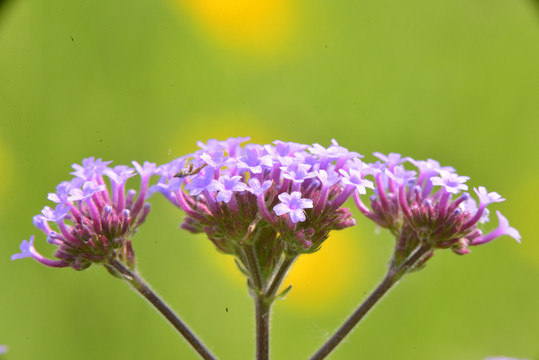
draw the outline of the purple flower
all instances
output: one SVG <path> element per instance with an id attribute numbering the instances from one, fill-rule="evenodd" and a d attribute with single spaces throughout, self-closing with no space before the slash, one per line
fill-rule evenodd
<path id="1" fill-rule="evenodd" d="M 335 139 L 331 139 L 332 145 L 326 149 L 322 146 L 318 144 L 313 144 L 313 146 L 308 148 L 311 153 L 323 159 L 325 158 L 330 160 L 345 159 L 357 157 L 361 157 L 361 155 L 357 153 L 353 152 L 349 152 L 346 148 L 340 146 Z"/>
<path id="2" fill-rule="evenodd" d="M 6 353 L 8 351 L 8 347 L 4 345 L 0 345 L 0 355 Z"/>
<path id="3" fill-rule="evenodd" d="M 103 161 L 100 159 L 95 159 L 94 157 L 83 159 L 82 166 L 78 164 L 73 164 L 72 167 L 76 170 L 70 174 L 87 181 L 94 180 L 102 175 L 103 172 L 112 161 Z"/>
<path id="4" fill-rule="evenodd" d="M 479 199 L 481 204 L 487 205 L 491 203 L 498 202 L 502 202 L 506 200 L 497 193 L 495 192 L 488 193 L 485 187 L 481 186 L 478 188 L 474 188 L 474 190 L 478 196 Z"/>
<path id="5" fill-rule="evenodd" d="M 339 176 L 339 173 L 333 170 L 328 173 L 326 170 L 318 170 L 320 171 L 315 171 L 315 173 L 318 178 L 321 182 L 322 186 L 329 187 L 333 186 L 334 185 L 343 180 L 343 176 Z M 340 173 L 345 177 L 349 176 L 345 171 L 345 174 Z"/>
<path id="6" fill-rule="evenodd" d="M 362 178 L 362 175 L 359 170 L 351 169 L 347 172 L 341 169 L 339 171 L 343 176 L 342 180 L 343 184 L 347 185 L 351 185 L 355 187 L 355 188 L 359 194 L 366 194 L 366 188 L 374 189 L 374 185 L 372 181 Z"/>
<path id="7" fill-rule="evenodd" d="M 99 185 L 92 181 L 86 181 L 83 185 L 82 189 L 75 188 L 70 191 L 71 196 L 69 196 L 67 200 L 72 202 L 75 201 L 79 201 L 88 199 L 96 193 L 106 190 L 106 185 Z"/>
<path id="8" fill-rule="evenodd" d="M 249 180 L 249 186 L 245 189 L 248 191 L 258 197 L 264 195 L 265 192 L 270 188 L 272 184 L 272 180 L 268 180 L 264 181 L 261 185 L 259 180 L 255 178 Z"/>
<path id="9" fill-rule="evenodd" d="M 104 174 L 107 175 L 112 182 L 117 185 L 121 185 L 125 184 L 127 180 L 131 177 L 135 175 L 133 169 L 127 166 L 123 165 L 119 165 L 112 168 L 107 168 L 104 170 Z"/>
<path id="10" fill-rule="evenodd" d="M 219 202 L 224 201 L 222 202 L 228 203 L 231 199 L 233 192 L 239 192 L 243 191 L 247 189 L 247 185 L 241 181 L 241 176 L 231 176 L 225 175 L 218 180 L 213 182 L 208 188 L 211 191 L 218 191 L 216 199 Z"/>
<path id="11" fill-rule="evenodd" d="M 437 174 L 441 172 L 441 171 L 445 171 L 450 173 L 455 172 L 454 168 L 448 166 L 442 167 L 439 162 L 432 159 L 427 159 L 426 161 L 422 160 L 417 161 L 408 157 L 409 161 L 416 166 L 421 174 Z"/>
<path id="12" fill-rule="evenodd" d="M 285 193 L 280 194 L 278 197 L 281 202 L 272 208 L 279 217 L 285 214 L 290 214 L 290 217 L 293 223 L 302 222 L 306 219 L 303 209 L 309 208 L 313 208 L 313 203 L 311 199 L 301 198 L 301 192 L 292 192 L 291 194 Z"/>
<path id="13" fill-rule="evenodd" d="M 409 182 L 414 180 L 416 177 L 416 172 L 412 170 L 413 171 L 406 171 L 402 165 L 397 165 L 391 171 L 387 168 L 386 167 L 385 172 L 386 176 L 394 181 L 399 184 L 405 184 Z"/>
<path id="14" fill-rule="evenodd" d="M 239 152 L 241 143 L 245 142 L 250 140 L 250 137 L 237 137 L 235 138 L 231 137 L 224 141 L 220 141 L 219 143 L 225 151 L 229 153 L 231 157 L 236 157 L 238 152 Z"/>
<path id="15" fill-rule="evenodd" d="M 202 153 L 200 156 L 201 160 L 203 161 L 211 167 L 214 168 L 219 168 L 225 164 L 228 158 L 224 156 L 224 151 L 222 150 L 217 150 L 216 152 L 212 154 L 208 153 Z"/>
<path id="16" fill-rule="evenodd" d="M 142 166 L 137 162 L 136 161 L 132 161 L 132 163 L 135 168 L 135 169 L 143 179 L 145 179 L 150 177 L 155 173 L 156 169 L 156 164 L 145 161 Z"/>
<path id="17" fill-rule="evenodd" d="M 134 164 L 141 177 L 141 186 L 138 199 L 134 190 L 125 191 L 124 187 L 126 179 L 132 176 L 133 169 L 123 166 L 112 168 L 106 167 L 110 162 L 103 162 L 99 159 L 90 158 L 83 160 L 83 165 L 74 165 L 76 178 L 68 182 L 63 182 L 58 185 L 56 193 L 47 195 L 49 199 L 56 203 L 55 210 L 45 205 L 41 215 L 34 216 L 34 225 L 46 234 L 48 242 L 58 247 L 55 256 L 58 260 L 47 259 L 34 248 L 34 236 L 31 236 L 29 241 L 24 240 L 20 246 L 21 252 L 12 256 L 12 260 L 31 257 L 45 265 L 53 267 L 71 267 L 77 270 L 82 270 L 94 263 L 101 263 L 105 264 L 112 259 L 120 260 L 133 269 L 135 258 L 129 238 L 144 221 L 150 209 L 148 203 L 143 203 L 149 179 L 155 171 L 155 165 L 150 163 Z M 103 180 L 103 175 L 109 177 L 112 189 L 108 189 Z"/>
<path id="18" fill-rule="evenodd" d="M 162 193 L 168 199 L 187 214 L 181 227 L 193 233 L 204 232 L 221 252 L 235 255 L 242 263 L 244 254 L 241 248 L 255 243 L 258 251 L 271 253 L 263 255 L 268 266 L 277 266 L 282 256 L 296 256 L 302 253 L 316 251 L 327 237 L 330 231 L 346 228 L 355 224 L 350 211 L 339 207 L 356 192 L 372 185 L 370 180 L 363 180 L 357 172 L 369 169 L 359 158 L 359 154 L 348 151 L 334 140 L 328 149 L 316 144 L 312 146 L 289 142 L 275 141 L 271 144 L 246 144 L 243 148 L 239 145 L 246 139 L 238 138 L 223 142 L 217 140 L 199 144 L 202 149 L 171 163 L 181 163 L 184 168 L 195 170 L 190 174 L 186 173 L 182 182 L 178 182 L 169 168 L 176 165 L 163 165 L 158 168 L 160 178 L 150 191 Z M 345 177 L 351 182 L 348 186 L 342 182 Z M 347 175 L 340 174 L 339 169 L 344 169 Z"/>
<path id="19" fill-rule="evenodd" d="M 431 177 L 432 184 L 435 186 L 442 186 L 448 193 L 458 194 L 459 191 L 468 189 L 468 186 L 463 183 L 470 179 L 465 176 L 458 176 L 457 174 L 442 170 L 439 177 Z"/>
<path id="20" fill-rule="evenodd" d="M 507 235 L 511 237 L 520 243 L 521 236 L 518 231 L 514 228 L 509 226 L 508 220 L 498 211 L 495 211 L 498 217 L 499 223 L 498 228 L 492 232 L 481 237 L 476 238 L 472 240 L 470 245 L 480 245 L 489 242 L 498 237 L 503 235 Z"/>
<path id="21" fill-rule="evenodd" d="M 395 166 L 399 164 L 409 159 L 407 158 L 402 158 L 400 154 L 396 153 L 391 153 L 387 155 L 387 156 L 381 153 L 377 152 L 376 152 L 372 154 L 381 160 L 391 169 Z"/>
<path id="22" fill-rule="evenodd" d="M 72 182 L 64 181 L 59 184 L 56 188 L 57 192 L 55 193 L 49 193 L 48 195 L 48 199 L 56 203 L 64 203 L 68 202 L 69 192 L 70 192 L 72 188 L 77 187 L 72 184 Z"/>
<path id="23" fill-rule="evenodd" d="M 11 256 L 11 260 L 23 259 L 29 257 L 33 258 L 38 261 L 47 266 L 54 267 L 63 267 L 68 266 L 68 263 L 62 260 L 51 260 L 44 257 L 35 250 L 34 245 L 34 236 L 32 235 L 29 240 L 30 241 L 23 240 L 20 245 L 20 249 L 21 253 L 18 253 Z"/>
<path id="24" fill-rule="evenodd" d="M 43 216 L 46 221 L 58 222 L 65 218 L 70 211 L 70 206 L 62 203 L 57 205 L 54 210 L 47 206 L 44 207 L 42 211 Z"/>
<path id="25" fill-rule="evenodd" d="M 269 168 L 273 166 L 273 163 L 270 156 L 260 156 L 258 150 L 252 147 L 250 148 L 246 148 L 245 151 L 244 156 L 238 159 L 237 165 L 240 170 L 247 170 L 254 174 L 260 174 L 263 168 Z"/>
<path id="26" fill-rule="evenodd" d="M 197 175 L 191 179 L 191 182 L 186 185 L 185 189 L 190 191 L 190 196 L 195 196 L 199 194 L 207 188 L 212 184 L 213 177 L 213 173 L 212 168 L 206 167 L 204 173 Z"/>
<path id="27" fill-rule="evenodd" d="M 298 163 L 299 164 L 292 164 L 288 166 L 281 167 L 282 173 L 283 178 L 288 179 L 294 182 L 298 182 L 300 183 L 307 179 L 315 177 L 317 175 L 309 170 L 313 167 L 311 165 Z"/>
<path id="28" fill-rule="evenodd" d="M 11 256 L 11 260 L 21 259 L 24 258 L 29 257 L 33 257 L 33 254 L 36 252 L 34 246 L 34 237 L 32 234 L 29 241 L 23 240 L 23 241 L 20 245 L 20 249 L 21 253 L 18 253 Z"/>
<path id="29" fill-rule="evenodd" d="M 285 142 L 277 140 L 272 143 L 276 146 L 266 145 L 265 144 L 265 148 L 271 156 L 280 157 L 294 156 L 295 153 L 303 151 L 309 146 L 292 142 Z"/>
<path id="30" fill-rule="evenodd" d="M 416 179 L 416 171 L 406 169 L 401 163 L 403 158 L 398 154 L 376 155 L 387 163 L 371 163 L 370 167 L 375 185 L 375 195 L 370 197 L 370 209 L 360 197 L 361 191 L 355 193 L 354 198 L 359 209 L 362 213 L 382 227 L 389 229 L 396 238 L 395 252 L 392 264 L 396 266 L 401 263 L 416 249 L 421 248 L 425 251 L 424 257 L 417 262 L 418 266 L 431 256 L 435 249 L 449 248 L 459 255 L 470 253 L 468 247 L 487 243 L 502 235 L 508 235 L 519 241 L 520 236 L 517 230 L 509 226 L 507 220 L 498 211 L 499 225 L 496 230 L 485 234 L 477 225 L 489 220 L 487 205 L 505 200 L 496 192 L 489 193 L 483 186 L 474 189 L 479 199 L 479 204 L 466 193 L 458 196 L 459 192 L 468 188 L 464 183 L 470 178 L 454 174 L 451 167 L 441 167 L 435 160 L 421 161 L 405 158 L 419 170 L 419 175 Z"/>

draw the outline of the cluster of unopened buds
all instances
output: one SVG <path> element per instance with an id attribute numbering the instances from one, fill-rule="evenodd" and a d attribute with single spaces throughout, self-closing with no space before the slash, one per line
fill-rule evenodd
<path id="1" fill-rule="evenodd" d="M 158 191 L 186 214 L 181 227 L 193 233 L 204 233 L 220 252 L 233 255 L 240 270 L 247 276 L 250 291 L 256 303 L 257 359 L 267 359 L 269 351 L 269 316 L 272 303 L 291 288 L 277 294 L 288 271 L 298 256 L 317 251 L 333 230 L 340 230 L 356 225 L 351 210 L 344 205 L 352 197 L 360 212 L 379 226 L 388 229 L 395 237 L 395 247 L 388 273 L 382 284 L 343 326 L 312 358 L 319 359 L 326 357 L 384 293 L 406 273 L 420 268 L 439 249 L 450 249 L 460 256 L 469 253 L 471 247 L 487 243 L 502 235 L 508 235 L 519 241 L 520 236 L 517 230 L 509 226 L 507 219 L 497 210 L 498 228 L 485 233 L 482 224 L 489 220 L 488 204 L 504 201 L 501 196 L 480 186 L 473 189 L 478 201 L 468 192 L 467 177 L 457 175 L 453 168 L 440 166 L 435 160 L 420 161 L 394 154 L 374 154 L 379 160 L 373 163 L 364 162 L 360 154 L 348 150 L 333 140 L 329 147 L 278 141 L 264 145 L 246 143 L 249 138 L 231 138 L 224 141 L 213 140 L 199 144 L 200 150 L 157 167 L 147 161 L 143 166 L 133 161 L 134 169 L 124 166 L 109 167 L 110 162 L 86 158 L 81 165 L 74 165 L 73 180 L 59 184 L 56 192 L 47 197 L 56 204 L 54 209 L 46 206 L 40 215 L 34 216 L 34 225 L 46 234 L 48 242 L 58 247 L 55 261 L 44 257 L 35 250 L 33 237 L 21 244 L 21 253 L 13 255 L 12 260 L 30 256 L 48 267 L 71 267 L 80 271 L 95 263 L 103 264 L 111 273 L 124 279 L 142 293 L 151 291 L 138 276 L 131 237 L 146 218 L 150 209 L 147 198 Z M 166 314 L 169 310 L 164 303 L 157 304 L 145 295 L 173 324 L 203 358 L 214 358 L 200 341 L 177 319 L 180 325 L 174 323 Z M 126 182 L 136 172 L 140 177 L 140 191 L 126 190 Z"/>

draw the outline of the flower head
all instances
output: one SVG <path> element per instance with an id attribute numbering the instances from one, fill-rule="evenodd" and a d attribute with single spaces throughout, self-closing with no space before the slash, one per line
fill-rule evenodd
<path id="1" fill-rule="evenodd" d="M 11 256 L 12 260 L 31 257 L 45 265 L 53 267 L 71 267 L 77 270 L 82 270 L 94 263 L 105 263 L 113 259 L 122 259 L 129 267 L 134 267 L 134 254 L 129 238 L 144 221 L 150 209 L 149 204 L 145 202 L 149 180 L 155 171 L 155 165 L 150 163 L 139 164 L 133 161 L 135 170 L 125 166 L 108 167 L 109 162 L 104 162 L 100 159 L 89 158 L 83 160 L 82 165 L 73 164 L 75 178 L 68 182 L 63 182 L 58 185 L 56 193 L 50 193 L 47 198 L 56 203 L 55 209 L 45 205 L 41 214 L 34 217 L 34 225 L 46 234 L 48 243 L 58 246 L 55 256 L 57 260 L 49 259 L 41 255 L 34 247 L 34 235 L 28 241 L 24 240 L 19 247 L 21 252 Z M 138 197 L 135 190 L 125 191 L 125 183 L 136 171 L 142 177 Z M 104 176 L 110 180 L 110 188 L 105 184 Z"/>
<path id="2" fill-rule="evenodd" d="M 450 248 L 457 254 L 466 254 L 471 251 L 467 247 L 487 243 L 502 235 L 508 235 L 519 241 L 520 236 L 517 230 L 509 226 L 507 219 L 498 212 L 499 225 L 497 229 L 485 235 L 478 225 L 488 220 L 487 205 L 505 200 L 497 193 L 487 191 L 484 186 L 474 189 L 479 199 L 479 204 L 466 192 L 459 195 L 461 191 L 469 189 L 464 183 L 470 178 L 455 173 L 452 167 L 442 167 L 435 160 L 419 161 L 408 158 L 403 159 L 416 166 L 416 170 L 408 170 L 401 164 L 403 160 L 399 154 L 382 155 L 374 154 L 385 162 L 369 165 L 375 184 L 375 195 L 371 196 L 370 208 L 365 205 L 357 193 L 354 198 L 361 212 L 380 226 L 389 229 L 397 240 L 394 261 L 398 265 L 419 246 L 427 250 L 423 261 L 430 257 L 436 248 Z"/>
<path id="3" fill-rule="evenodd" d="M 264 247 L 260 244 L 259 251 L 273 252 L 276 262 L 280 253 L 295 254 L 316 251 L 332 229 L 342 229 L 355 224 L 350 212 L 339 207 L 356 191 L 364 191 L 365 187 L 372 187 L 372 182 L 362 179 L 362 175 L 357 166 L 362 166 L 361 171 L 365 170 L 365 165 L 359 159 L 359 154 L 350 152 L 333 140 L 328 149 L 316 143 L 312 146 L 288 142 L 276 141 L 272 144 L 239 146 L 246 138 L 231 139 L 224 141 L 210 140 L 205 144 L 199 143 L 201 150 L 158 168 L 157 172 L 163 175 L 151 191 L 159 191 L 187 214 L 182 227 L 193 232 L 205 232 L 220 251 L 237 255 L 244 243 L 270 242 Z M 181 187 L 176 183 L 168 168 L 178 163 L 194 171 L 182 178 Z"/>

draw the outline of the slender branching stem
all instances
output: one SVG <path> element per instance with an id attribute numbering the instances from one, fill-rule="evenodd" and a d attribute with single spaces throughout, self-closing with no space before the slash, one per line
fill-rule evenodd
<path id="1" fill-rule="evenodd" d="M 264 291 L 266 284 L 264 277 L 262 275 L 256 253 L 253 245 L 246 245 L 242 247 L 242 253 L 243 261 L 247 268 L 249 275 L 250 292 L 255 302 L 255 317 L 256 339 L 256 360 L 269 360 L 269 330 L 271 303 L 266 297 Z"/>
<path id="2" fill-rule="evenodd" d="M 280 265 L 280 266 L 274 277 L 271 279 L 271 283 L 268 287 L 266 282 L 262 277 L 260 286 L 257 291 L 252 293 L 255 301 L 256 337 L 256 360 L 269 360 L 269 336 L 271 307 L 275 298 L 275 294 L 279 288 L 295 258 L 286 258 Z M 256 278 L 256 273 L 251 276 Z M 256 285 L 256 279 L 253 280 Z"/>
<path id="3" fill-rule="evenodd" d="M 116 260 L 111 260 L 107 266 L 113 270 L 116 273 L 121 275 L 123 279 L 127 281 L 131 287 L 137 291 L 153 305 L 169 322 L 189 343 L 194 349 L 203 359 L 210 360 L 216 359 L 197 337 L 180 319 L 167 305 L 164 301 L 160 299 L 137 273 L 131 271 L 120 262 Z"/>
<path id="4" fill-rule="evenodd" d="M 271 280 L 271 282 L 266 292 L 266 296 L 269 298 L 273 298 L 276 294 L 285 278 L 290 268 L 296 259 L 298 257 L 296 256 L 292 257 L 286 257 L 280 265 L 276 274 Z"/>
<path id="5" fill-rule="evenodd" d="M 251 245 L 247 245 L 249 246 L 245 246 L 242 252 L 246 262 L 252 283 L 254 290 L 259 293 L 262 292 L 264 285 L 264 280 L 260 270 L 260 267 L 256 256 L 254 247 Z"/>
<path id="6" fill-rule="evenodd" d="M 343 324 L 335 333 L 311 358 L 311 360 L 320 360 L 326 358 L 354 328 L 359 322 L 373 307 L 398 281 L 429 249 L 428 248 L 419 247 L 397 268 L 391 267 L 385 277 L 377 287 Z"/>

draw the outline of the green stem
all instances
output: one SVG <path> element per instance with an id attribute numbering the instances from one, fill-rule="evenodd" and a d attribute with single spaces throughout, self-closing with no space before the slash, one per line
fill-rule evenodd
<path id="1" fill-rule="evenodd" d="M 203 359 L 210 360 L 216 359 L 202 343 L 168 306 L 157 296 L 138 274 L 131 271 L 117 260 L 112 260 L 107 266 L 113 269 L 113 272 L 121 274 L 123 279 L 127 281 L 131 287 L 137 291 L 152 304 L 189 343 L 194 349 Z"/>
<path id="2" fill-rule="evenodd" d="M 270 318 L 271 302 L 268 302 L 264 295 L 255 296 L 255 306 L 256 328 L 256 360 L 269 360 L 269 334 Z"/>
<path id="3" fill-rule="evenodd" d="M 277 272 L 273 278 L 272 277 L 271 283 L 266 292 L 266 296 L 269 298 L 273 298 L 275 296 L 294 261 L 296 260 L 297 256 L 292 257 L 286 257 L 280 266 Z"/>
<path id="4" fill-rule="evenodd" d="M 246 262 L 248 269 L 252 283 L 253 289 L 257 292 L 261 292 L 264 287 L 264 281 L 260 269 L 253 245 L 243 246 L 242 252 Z"/>
<path id="5" fill-rule="evenodd" d="M 398 281 L 429 249 L 425 248 L 419 247 L 397 268 L 390 267 L 388 272 L 382 281 L 369 296 L 355 311 L 323 346 L 311 358 L 311 360 L 320 360 L 326 358 L 340 343 L 369 311 Z"/>
<path id="6" fill-rule="evenodd" d="M 243 262 L 246 266 L 249 273 L 250 292 L 255 302 L 255 316 L 256 338 L 256 360 L 269 360 L 269 326 L 271 302 L 267 301 L 264 293 L 264 289 L 266 285 L 265 280 L 261 273 L 255 250 L 253 245 L 246 245 L 242 247 L 242 252 Z"/>

